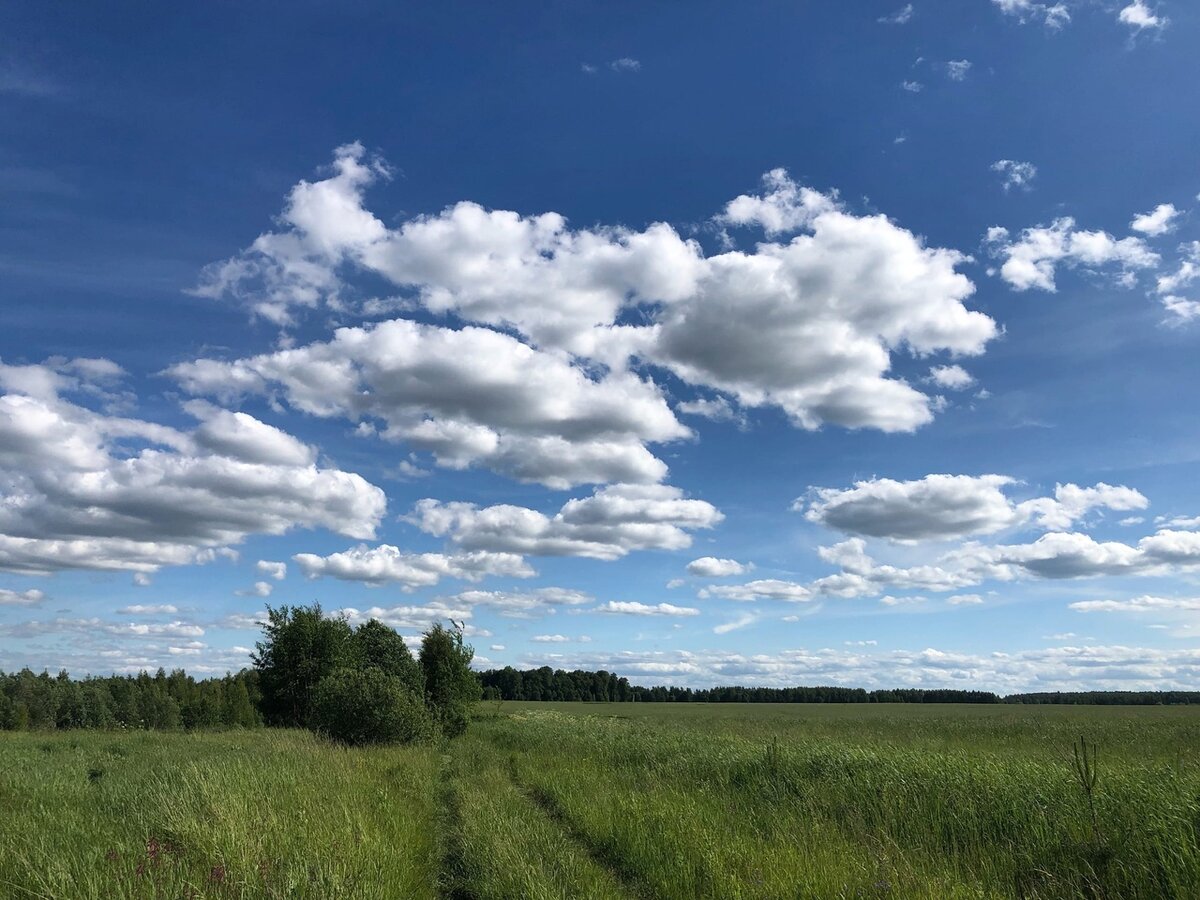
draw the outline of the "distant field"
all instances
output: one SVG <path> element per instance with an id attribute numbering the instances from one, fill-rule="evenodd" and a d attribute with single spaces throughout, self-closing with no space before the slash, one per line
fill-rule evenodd
<path id="1" fill-rule="evenodd" d="M 1200 890 L 1200 708 L 838 705 L 565 704 L 484 702 L 469 735 L 441 748 L 340 751 L 297 731 L 208 734 L 4 734 L 0 745 L 0 896 L 69 898 L 150 897 L 769 898 L 1198 898 Z M 1082 735 L 1099 746 L 1092 805 L 1075 771 L 1071 744 Z"/>

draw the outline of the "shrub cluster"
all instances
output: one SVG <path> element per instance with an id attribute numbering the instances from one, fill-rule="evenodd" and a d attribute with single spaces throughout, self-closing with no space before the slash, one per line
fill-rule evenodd
<path id="1" fill-rule="evenodd" d="M 477 676 L 469 669 L 474 650 L 463 643 L 461 631 L 436 624 L 424 635 L 417 660 L 398 633 L 374 618 L 354 629 L 344 617 L 326 617 L 318 604 L 308 607 L 269 608 L 262 641 L 257 644 L 254 662 L 262 692 L 261 709 L 269 725 L 306 727 L 347 744 L 407 742 L 437 733 L 451 738 L 465 731 L 471 706 L 482 693 Z"/>

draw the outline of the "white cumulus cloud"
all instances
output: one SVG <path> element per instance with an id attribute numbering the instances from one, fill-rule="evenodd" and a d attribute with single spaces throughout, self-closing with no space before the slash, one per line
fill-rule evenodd
<path id="1" fill-rule="evenodd" d="M 700 577 L 724 577 L 743 574 L 750 570 L 754 566 L 741 563 L 736 560 L 726 558 L 702 557 L 690 562 L 686 567 L 689 574 Z"/>
<path id="2" fill-rule="evenodd" d="M 373 547 L 362 545 L 326 556 L 304 553 L 293 555 L 293 560 L 308 578 L 332 577 L 340 580 L 361 582 L 370 585 L 397 584 L 406 590 L 435 585 L 444 577 L 476 582 L 486 576 L 532 577 L 535 573 L 518 554 L 478 550 L 462 553 L 407 553 L 392 545 L 383 544 Z"/>
<path id="3" fill-rule="evenodd" d="M 480 508 L 474 504 L 426 499 L 418 502 L 408 520 L 427 533 L 446 537 L 465 549 L 543 556 L 576 556 L 615 560 L 633 551 L 648 549 L 672 550 L 688 548 L 692 540 L 689 531 L 711 528 L 723 520 L 723 515 L 706 501 L 686 498 L 680 489 L 664 485 L 613 485 L 596 490 L 590 497 L 569 500 L 553 516 L 525 507 L 506 504 Z"/>

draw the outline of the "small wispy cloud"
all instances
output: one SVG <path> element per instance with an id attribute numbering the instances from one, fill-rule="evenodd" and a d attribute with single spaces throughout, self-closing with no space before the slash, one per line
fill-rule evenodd
<path id="1" fill-rule="evenodd" d="M 973 64 L 970 60 L 962 59 L 948 61 L 946 64 L 947 73 L 950 79 L 959 82 L 964 81 L 972 68 Z"/>
<path id="2" fill-rule="evenodd" d="M 1005 192 L 1015 188 L 1028 191 L 1032 189 L 1032 183 L 1038 172 L 1037 168 L 1033 163 L 1006 159 L 996 161 L 990 166 L 991 170 L 1000 174 L 1003 180 L 1002 182 Z"/>
<path id="3" fill-rule="evenodd" d="M 736 619 L 716 626 L 712 629 L 714 633 L 720 635 L 726 634 L 749 626 L 757 622 L 759 617 L 754 614 L 744 614 Z"/>
<path id="4" fill-rule="evenodd" d="M 12 63 L 0 63 L 0 93 L 31 98 L 50 98 L 63 94 L 62 86 L 50 78 Z"/>
<path id="5" fill-rule="evenodd" d="M 580 65 L 581 71 L 588 75 L 600 75 L 603 69 L 619 74 L 637 73 L 643 68 L 640 61 L 631 57 L 622 57 L 602 64 L 596 64 L 585 62 Z"/>
<path id="6" fill-rule="evenodd" d="M 914 17 L 914 7 L 911 2 L 892 14 L 883 16 L 877 19 L 877 22 L 884 24 L 891 24 L 898 25 L 907 24 Z"/>

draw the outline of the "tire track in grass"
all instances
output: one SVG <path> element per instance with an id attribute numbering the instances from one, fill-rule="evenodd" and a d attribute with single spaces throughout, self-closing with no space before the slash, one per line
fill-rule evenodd
<path id="1" fill-rule="evenodd" d="M 438 879 L 439 896 L 445 900 L 475 900 L 475 894 L 465 885 L 463 857 L 462 811 L 455 784 L 454 759 L 449 753 L 442 756 L 442 764 L 437 785 L 439 818 L 441 837 L 440 868 Z"/>
<path id="2" fill-rule="evenodd" d="M 599 867 L 605 871 L 632 897 L 650 900 L 658 896 L 656 890 L 635 871 L 629 868 L 622 859 L 614 855 L 611 850 L 596 842 L 578 827 L 553 796 L 541 788 L 524 782 L 518 775 L 514 761 L 508 773 L 514 785 L 538 809 L 574 844 Z"/>

